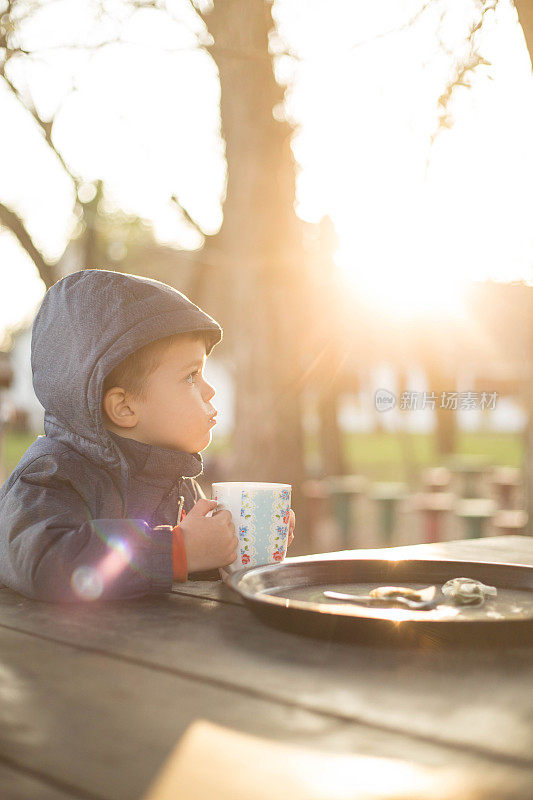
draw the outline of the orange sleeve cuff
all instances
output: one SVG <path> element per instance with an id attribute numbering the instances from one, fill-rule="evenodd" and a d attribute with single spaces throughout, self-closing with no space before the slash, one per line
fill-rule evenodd
<path id="1" fill-rule="evenodd" d="M 188 576 L 187 558 L 183 536 L 179 525 L 176 525 L 172 530 L 172 550 L 173 572 L 173 578 L 174 580 L 183 582 L 187 580 Z"/>

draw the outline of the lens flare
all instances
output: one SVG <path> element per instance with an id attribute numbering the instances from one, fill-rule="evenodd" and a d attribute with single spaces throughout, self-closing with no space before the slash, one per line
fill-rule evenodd
<path id="1" fill-rule="evenodd" d="M 104 586 L 103 580 L 96 569 L 89 566 L 82 566 L 75 569 L 72 575 L 71 584 L 73 589 L 79 597 L 85 600 L 94 600 L 101 596 Z"/>
<path id="2" fill-rule="evenodd" d="M 127 542 L 117 536 L 110 536 L 107 542 L 109 551 L 96 567 L 86 566 L 78 567 L 72 574 L 71 583 L 72 587 L 78 596 L 86 600 L 93 600 L 98 598 L 102 595 L 105 585 L 111 581 L 131 563 L 132 559 L 131 549 Z"/>

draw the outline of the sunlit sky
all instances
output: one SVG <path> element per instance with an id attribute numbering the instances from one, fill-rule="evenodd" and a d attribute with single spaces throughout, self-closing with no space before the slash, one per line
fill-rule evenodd
<path id="1" fill-rule="evenodd" d="M 277 77 L 289 82 L 285 110 L 297 129 L 292 143 L 297 162 L 297 212 L 309 222 L 329 213 L 340 237 L 336 261 L 346 282 L 374 302 L 408 313 L 432 303 L 453 304 L 466 280 L 492 277 L 501 280 L 533 278 L 533 78 L 524 39 L 510 0 L 500 0 L 496 11 L 487 14 L 476 45 L 491 65 L 479 67 L 471 78 L 472 89 L 458 88 L 448 108 L 454 127 L 438 131 L 438 100 L 454 70 L 454 57 L 466 53 L 464 41 L 475 3 L 436 0 L 409 28 L 396 31 L 424 5 L 421 0 L 276 0 L 273 7 L 281 41 L 299 58 L 276 57 Z M 12 59 L 8 77 L 35 102 L 42 116 L 57 112 L 53 140 L 73 171 L 85 180 L 104 179 L 108 201 L 151 222 L 159 241 L 191 249 L 199 245 L 198 235 L 179 218 L 169 199 L 173 193 L 207 232 L 215 232 L 221 223 L 225 165 L 218 132 L 220 95 L 216 66 L 206 51 L 194 48 L 197 36 L 208 42 L 206 31 L 186 0 L 169 2 L 174 21 L 161 11 L 142 10 L 125 20 L 126 0 L 111 0 L 103 5 L 122 22 L 97 17 L 92 0 L 54 0 L 20 26 L 21 46 L 40 51 L 38 60 Z M 0 80 L 0 147 L 3 155 L 0 201 L 19 213 L 44 256 L 51 260 L 60 257 L 74 228 L 72 184 L 33 121 Z M 8 231 L 0 231 L 0 332 L 31 314 L 45 290 L 31 261 Z M 129 44 L 113 44 L 91 51 L 57 46 L 99 42 L 119 35 Z"/>

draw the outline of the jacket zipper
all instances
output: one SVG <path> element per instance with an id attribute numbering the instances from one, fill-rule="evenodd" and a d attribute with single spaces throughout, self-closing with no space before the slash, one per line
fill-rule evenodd
<path id="1" fill-rule="evenodd" d="M 153 523 L 160 507 L 163 506 L 168 499 L 178 487 L 178 498 L 181 498 L 180 492 L 181 484 L 183 476 L 179 476 L 178 480 L 172 485 L 170 489 L 158 505 L 152 516 L 152 523 Z M 177 519 L 173 526 L 174 527 L 179 524 L 179 520 Z M 178 518 L 180 515 L 180 510 L 178 507 Z"/>
<path id="2" fill-rule="evenodd" d="M 181 490 L 182 476 L 180 476 L 178 480 L 176 485 L 178 488 L 178 509 L 177 518 L 174 527 L 180 524 L 180 520 L 181 513 L 184 505 L 184 498 L 181 494 Z M 173 486 L 170 493 L 176 488 Z"/>

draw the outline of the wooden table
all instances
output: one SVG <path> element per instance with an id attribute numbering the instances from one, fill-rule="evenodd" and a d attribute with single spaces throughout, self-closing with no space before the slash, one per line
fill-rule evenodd
<path id="1" fill-rule="evenodd" d="M 193 720 L 203 718 L 237 730 L 328 751 L 395 758 L 426 767 L 450 767 L 478 780 L 480 798 L 519 798 L 529 800 L 533 795 L 533 647 L 439 651 L 438 645 L 423 652 L 351 643 L 321 642 L 274 629 L 257 620 L 230 589 L 218 581 L 191 581 L 175 586 L 172 593 L 159 598 L 94 605 L 56 606 L 29 600 L 5 588 L 0 588 L 0 794 L 3 800 L 90 798 L 130 800 L 141 798 L 175 744 Z M 353 551 L 353 555 L 396 553 L 533 564 L 533 539 L 523 535 L 366 551 Z"/>

